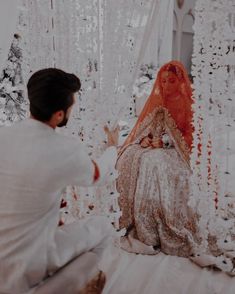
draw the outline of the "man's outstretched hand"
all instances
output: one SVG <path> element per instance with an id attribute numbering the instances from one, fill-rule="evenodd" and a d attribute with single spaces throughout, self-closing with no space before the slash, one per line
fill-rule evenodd
<path id="1" fill-rule="evenodd" d="M 115 128 L 112 130 L 111 131 L 107 125 L 104 126 L 104 131 L 107 136 L 107 145 L 110 146 L 118 146 L 119 135 L 120 129 L 119 125 Z"/>

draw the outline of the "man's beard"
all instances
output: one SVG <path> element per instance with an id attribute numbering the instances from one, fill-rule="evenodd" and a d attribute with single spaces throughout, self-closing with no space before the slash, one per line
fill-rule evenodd
<path id="1" fill-rule="evenodd" d="M 62 127 L 66 126 L 68 122 L 68 118 L 66 116 L 66 112 L 62 122 L 57 125 L 57 127 L 61 128 Z"/>

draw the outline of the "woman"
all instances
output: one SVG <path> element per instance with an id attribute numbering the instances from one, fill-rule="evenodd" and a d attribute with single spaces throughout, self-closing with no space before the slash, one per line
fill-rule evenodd
<path id="1" fill-rule="evenodd" d="M 192 95 L 191 84 L 184 66 L 179 61 L 172 61 L 162 66 L 159 71 L 152 92 L 145 105 L 136 124 L 121 149 L 117 163 L 117 168 L 119 172 L 119 177 L 117 181 L 117 189 L 120 194 L 119 203 L 122 213 L 120 220 L 120 227 L 128 229 L 126 235 L 121 241 L 121 245 L 126 251 L 147 254 L 156 254 L 158 249 L 168 254 L 182 256 L 188 256 L 193 253 L 193 249 L 200 240 L 197 233 L 197 217 L 187 203 L 189 199 L 189 187 L 190 167 L 189 163 L 192 140 Z"/>

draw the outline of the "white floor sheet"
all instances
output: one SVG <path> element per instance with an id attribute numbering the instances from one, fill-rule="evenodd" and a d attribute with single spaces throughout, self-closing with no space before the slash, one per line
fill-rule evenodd
<path id="1" fill-rule="evenodd" d="M 207 269 L 203 269 L 194 264 L 189 260 L 185 258 L 170 256 L 160 253 L 154 256 L 148 256 L 131 254 L 113 247 L 112 252 L 107 253 L 105 264 L 107 275 L 107 282 L 103 294 L 235 294 L 235 277 L 230 277 L 221 272 Z"/>

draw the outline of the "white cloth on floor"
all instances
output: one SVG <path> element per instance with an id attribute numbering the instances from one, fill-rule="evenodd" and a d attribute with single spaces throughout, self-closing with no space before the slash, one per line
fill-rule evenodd
<path id="1" fill-rule="evenodd" d="M 54 274 L 53 276 L 49 278 L 41 285 L 26 294 L 32 294 L 30 293 L 39 294 L 71 294 L 78 293 L 86 284 L 88 279 L 90 280 L 95 277 L 95 276 L 99 271 L 98 265 L 99 261 L 98 257 L 95 253 L 91 252 L 86 252 L 72 261 L 67 265 Z"/>
<path id="2" fill-rule="evenodd" d="M 102 293 L 107 294 L 178 294 L 235 294 L 235 284 L 234 277 L 229 276 L 223 272 L 211 270 L 207 268 L 202 268 L 196 265 L 187 258 L 175 256 L 166 255 L 161 252 L 159 254 L 152 256 L 129 253 L 123 250 L 117 248 L 112 250 L 112 254 L 108 254 L 109 262 L 106 267 L 107 275 L 107 282 Z"/>
<path id="3" fill-rule="evenodd" d="M 10 127 L 4 127 L 0 129 L 0 185 L 1 189 L 0 204 L 0 293 L 24 293 L 37 285 L 50 273 L 55 271 L 77 256 L 98 246 L 100 248 L 104 247 L 114 230 L 105 217 L 95 217 L 58 228 L 61 191 L 66 185 L 92 185 L 94 176 L 94 166 L 80 140 L 59 134 L 47 125 L 32 119 L 28 119 Z"/>

